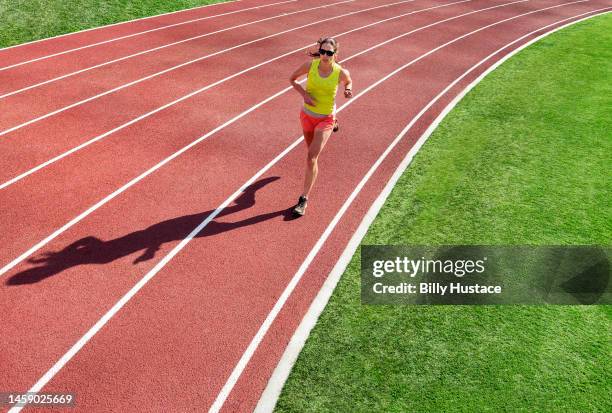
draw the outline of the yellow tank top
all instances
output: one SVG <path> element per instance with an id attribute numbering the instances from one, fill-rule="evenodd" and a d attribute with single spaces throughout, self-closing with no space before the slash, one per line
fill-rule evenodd
<path id="1" fill-rule="evenodd" d="M 304 103 L 304 107 L 311 112 L 324 115 L 329 115 L 333 113 L 335 108 L 335 96 L 336 96 L 341 66 L 335 62 L 332 63 L 333 67 L 331 74 L 324 78 L 319 75 L 319 67 L 320 59 L 317 58 L 312 61 L 307 78 L 306 90 L 315 100 L 315 106 Z"/>

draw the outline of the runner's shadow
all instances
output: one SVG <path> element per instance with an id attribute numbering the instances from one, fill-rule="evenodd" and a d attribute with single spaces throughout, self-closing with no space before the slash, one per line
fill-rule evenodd
<path id="1" fill-rule="evenodd" d="M 42 257 L 29 259 L 28 262 L 41 265 L 21 272 L 12 276 L 6 281 L 6 285 L 19 285 L 35 283 L 68 269 L 79 265 L 96 264 L 105 264 L 142 250 L 141 255 L 134 260 L 134 264 L 152 259 L 164 243 L 183 240 L 215 210 L 210 210 L 204 212 L 175 218 L 155 224 L 143 230 L 137 231 L 109 241 L 104 241 L 92 236 L 85 237 L 74 242 L 60 251 L 44 253 Z M 259 223 L 280 216 L 286 221 L 292 220 L 292 206 L 285 209 L 258 215 L 234 222 L 220 222 L 212 220 L 195 238 L 213 236 L 228 231 Z M 259 181 L 246 188 L 242 194 L 235 200 L 234 204 L 222 210 L 216 218 L 224 217 L 249 208 L 255 205 L 255 193 L 270 183 L 281 178 L 271 177 Z"/>

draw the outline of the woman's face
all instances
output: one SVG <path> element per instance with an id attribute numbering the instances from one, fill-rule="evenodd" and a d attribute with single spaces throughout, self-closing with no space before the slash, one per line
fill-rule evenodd
<path id="1" fill-rule="evenodd" d="M 334 52 L 334 47 L 329 43 L 323 43 L 320 47 L 321 52 L 322 51 L 329 51 Z M 334 59 L 334 55 L 330 56 L 327 55 L 329 54 L 324 53 L 320 53 L 320 59 L 325 62 L 331 61 Z"/>

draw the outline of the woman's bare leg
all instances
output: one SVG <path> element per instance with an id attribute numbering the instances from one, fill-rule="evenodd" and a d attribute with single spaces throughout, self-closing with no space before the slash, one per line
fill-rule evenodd
<path id="1" fill-rule="evenodd" d="M 315 130 L 311 142 L 308 146 L 306 174 L 305 175 L 304 191 L 302 195 L 306 198 L 308 198 L 310 192 L 318 175 L 318 157 L 331 135 L 332 131 L 331 129 L 327 129 L 323 130 Z"/>

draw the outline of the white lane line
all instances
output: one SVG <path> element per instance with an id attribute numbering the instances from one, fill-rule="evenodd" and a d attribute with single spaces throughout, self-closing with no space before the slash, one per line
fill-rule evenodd
<path id="1" fill-rule="evenodd" d="M 117 26 L 142 20 L 152 19 L 164 16 L 190 11 L 197 9 L 210 7 L 244 1 L 242 0 L 228 0 L 228 1 L 217 3 L 203 5 L 185 9 L 176 10 L 176 11 L 138 18 L 115 23 L 81 30 L 36 40 L 18 44 L 11 46 L 0 48 L 0 52 L 7 50 L 42 42 L 63 37 L 66 37 L 86 32 L 104 29 L 110 27 Z"/>
<path id="2" fill-rule="evenodd" d="M 15 259 L 0 269 L 0 276 L 5 274 L 32 254 L 82 220 L 99 208 L 123 192 L 186 151 L 221 130 L 268 102 L 291 90 L 293 87 L 287 87 L 262 101 L 204 135 L 181 149 L 144 172 L 98 202 L 80 214 L 39 242 Z M 366 51 L 372 50 L 392 41 L 392 39 L 364 50 Z M 432 25 L 428 25 L 412 31 L 413 32 L 425 29 Z M 357 55 L 353 55 L 342 61 L 344 62 L 349 60 Z M 361 55 L 364 51 L 357 54 Z"/>
<path id="3" fill-rule="evenodd" d="M 291 294 L 335 227 L 359 193 L 380 165 L 418 119 L 415 117 L 395 139 L 372 166 L 347 199 L 323 233 L 287 286 L 253 338 L 232 372 L 208 412 L 215 413 L 219 412 L 264 337 Z M 415 62 L 449 44 L 486 28 L 486 26 L 478 30 L 462 36 L 433 50 L 425 55 L 393 72 L 389 77 L 397 73 Z M 433 100 L 417 115 L 419 118 L 433 104 Z M 585 2 L 590 0 L 581 0 L 573 3 Z M 499 24 L 510 19 L 506 19 L 495 24 Z M 348 104 L 343 105 L 344 109 Z"/>
<path id="4" fill-rule="evenodd" d="M 244 184 L 228 198 L 184 239 L 178 244 L 127 293 L 76 343 L 44 374 L 28 392 L 39 392 L 102 327 L 151 279 L 225 208 L 249 186 L 299 144 L 303 137 L 301 136 Z M 333 228 L 331 223 L 328 227 L 306 259 L 283 293 L 255 336 L 208 412 L 217 412 L 221 407 L 235 383 L 276 316 L 295 287 L 297 283 L 316 254 L 312 252 L 320 249 Z M 341 111 L 377 86 L 402 70 L 443 47 L 482 30 L 522 16 L 549 9 L 564 6 L 562 5 L 538 10 L 523 14 L 488 25 L 448 42 L 402 66 L 368 87 L 337 110 Z M 399 136 L 384 153 L 357 188 L 336 216 L 332 222 L 334 227 L 358 192 L 362 188 L 369 177 L 391 150 L 399 140 Z M 581 3 L 590 0 L 581 0 L 565 4 Z M 19 412 L 22 407 L 11 409 L 11 412 Z"/>
<path id="5" fill-rule="evenodd" d="M 50 165 L 112 134 L 169 107 L 207 90 L 257 68 L 290 55 L 313 45 L 313 43 L 268 60 L 243 70 L 188 94 L 178 99 L 144 114 L 100 135 L 93 138 L 63 153 L 54 157 L 39 165 L 24 172 L 0 185 L 1 190 Z M 333 36 L 338 37 L 379 24 L 410 15 L 420 13 L 434 9 L 450 6 L 461 3 L 468 2 L 474 0 L 462 0 L 451 3 L 449 3 L 401 14 L 390 18 L 385 19 L 338 34 Z M 447 19 L 419 28 L 407 34 L 430 27 L 434 25 L 465 16 L 466 15 L 490 9 L 486 8 Z M 346 61 L 370 50 L 373 48 L 369 48 L 356 55 L 343 60 Z M 399 3 L 392 3 L 391 4 L 375 7 L 379 8 L 392 6 Z M 415 1 L 413 0 L 404 0 L 400 3 Z M 384 44 L 396 39 L 397 38 L 381 43 Z M 370 8 L 359 12 L 372 10 Z M 493 8 L 502 6 L 494 6 Z"/>
<path id="6" fill-rule="evenodd" d="M 322 6 L 297 11 L 288 13 L 283 13 L 273 16 L 233 26 L 228 27 L 177 41 L 128 55 L 69 73 L 44 81 L 10 92 L 0 95 L 0 99 L 15 95 L 48 84 L 99 68 L 146 54 L 184 43 L 192 41 L 224 32 L 270 20 L 284 17 L 309 11 L 320 8 L 325 8 L 333 5 L 356 1 L 357 0 L 345 0 L 338 3 L 322 5 Z M 181 67 L 180 65 L 173 68 Z"/>
<path id="7" fill-rule="evenodd" d="M 74 103 L 38 117 L 0 132 L 0 136 L 2 136 L 65 111 L 108 95 L 118 91 L 172 71 L 236 49 L 246 46 L 293 31 L 324 22 L 351 15 L 361 13 L 378 8 L 388 7 L 397 4 L 415 1 L 416 0 L 403 0 L 398 2 L 361 10 L 329 18 L 317 20 L 316 22 L 286 30 L 269 35 L 243 43 L 185 62 L 136 80 L 119 86 L 109 90 Z M 344 0 L 338 3 L 333 3 L 315 7 L 310 9 L 301 10 L 292 14 L 295 14 L 322 8 L 326 8 L 343 3 L 356 1 L 358 0 Z M 282 14 L 272 18 L 278 18 L 287 16 L 289 14 Z M 236 28 L 239 26 L 223 29 L 222 31 Z"/>
<path id="8" fill-rule="evenodd" d="M 253 413 L 272 413 L 286 381 L 311 331 L 314 327 L 327 304 L 336 286 L 351 260 L 370 226 L 381 209 L 396 183 L 409 165 L 416 154 L 439 124 L 445 117 L 466 94 L 487 75 L 508 59 L 526 47 L 548 35 L 561 29 L 579 22 L 603 14 L 610 11 L 583 18 L 554 29 L 532 40 L 506 55 L 490 67 L 451 101 L 409 151 L 379 195 L 369 209 L 319 291 L 292 337 L 271 376 L 265 388 Z M 433 100 L 433 104 L 450 89 L 476 68 L 500 52 L 521 40 L 549 27 L 588 14 L 595 13 L 606 9 L 603 8 L 568 18 L 543 27 L 519 38 L 493 53 L 475 65 L 458 78 Z M 404 133 L 408 133 L 408 128 Z"/>
<path id="9" fill-rule="evenodd" d="M 275 3 L 252 7 L 205 17 L 194 19 L 187 21 L 173 24 L 152 29 L 119 37 L 91 44 L 51 54 L 32 59 L 7 66 L 3 67 L 0 67 L 0 72 L 13 68 L 25 65 L 31 63 L 63 55 L 77 51 L 82 50 L 109 43 L 141 35 L 158 31 L 191 23 L 244 12 L 255 9 L 259 9 L 282 4 L 295 2 L 298 0 L 283 0 L 285 1 Z"/>

